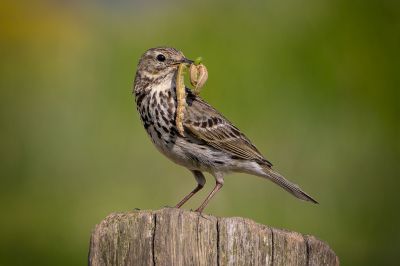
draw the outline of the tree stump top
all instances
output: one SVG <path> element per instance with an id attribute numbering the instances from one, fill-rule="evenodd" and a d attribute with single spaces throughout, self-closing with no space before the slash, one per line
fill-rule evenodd
<path id="1" fill-rule="evenodd" d="M 327 244 L 310 235 L 303 235 L 299 233 L 269 227 L 244 218 L 221 218 L 173 208 L 165 208 L 157 211 L 145 210 L 111 214 L 98 224 L 92 232 L 89 254 L 89 265 L 339 265 L 339 259 Z"/>

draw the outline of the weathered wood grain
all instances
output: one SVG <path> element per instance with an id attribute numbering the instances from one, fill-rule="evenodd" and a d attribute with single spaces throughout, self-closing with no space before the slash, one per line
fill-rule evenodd
<path id="1" fill-rule="evenodd" d="M 128 213 L 115 213 L 111 214 L 107 217 L 95 228 L 91 238 L 89 256 L 89 265 L 153 265 L 153 245 L 155 222 L 153 212 L 130 212 Z"/>
<path id="2" fill-rule="evenodd" d="M 305 238 L 307 242 L 308 247 L 309 261 L 309 266 L 328 265 L 339 265 L 339 260 L 335 253 L 331 250 L 327 244 L 320 240 L 319 240 L 313 236 L 307 235 Z"/>
<path id="3" fill-rule="evenodd" d="M 219 234 L 219 265 L 272 265 L 272 238 L 271 231 L 268 227 L 256 223 L 250 220 L 242 218 L 220 218 L 218 222 Z"/>
<path id="4" fill-rule="evenodd" d="M 89 255 L 89 265 L 230 265 L 339 265 L 338 258 L 328 245 L 312 236 L 269 227 L 244 218 L 219 218 L 173 208 L 167 208 L 155 211 L 135 211 L 124 213 L 112 213 L 94 228 L 91 237 Z"/>
<path id="5" fill-rule="evenodd" d="M 217 265 L 217 218 L 209 216 L 201 216 L 194 212 L 189 212 L 176 209 L 167 209 L 155 213 L 156 223 L 154 241 L 154 261 L 156 265 Z"/>
<path id="6" fill-rule="evenodd" d="M 273 250 L 274 254 L 273 259 L 273 265 L 308 265 L 307 244 L 304 238 L 300 233 L 294 232 L 278 229 L 272 229 L 273 235 Z"/>

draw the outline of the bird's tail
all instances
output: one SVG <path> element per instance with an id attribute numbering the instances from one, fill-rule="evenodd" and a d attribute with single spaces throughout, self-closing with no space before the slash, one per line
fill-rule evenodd
<path id="1" fill-rule="evenodd" d="M 306 193 L 303 191 L 301 189 L 297 184 L 292 183 L 286 179 L 281 175 L 278 173 L 274 171 L 268 166 L 263 166 L 263 170 L 265 174 L 264 178 L 265 177 L 269 179 L 289 192 L 296 197 L 303 200 L 312 202 L 316 204 L 318 204 L 318 202 Z"/>

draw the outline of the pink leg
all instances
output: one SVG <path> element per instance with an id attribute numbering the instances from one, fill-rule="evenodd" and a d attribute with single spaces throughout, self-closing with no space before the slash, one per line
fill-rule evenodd
<path id="1" fill-rule="evenodd" d="M 195 194 L 204 187 L 206 180 L 203 174 L 199 171 L 192 171 L 198 184 L 196 188 L 182 199 L 182 200 L 174 207 L 179 208 L 183 205 Z"/>
<path id="2" fill-rule="evenodd" d="M 196 212 L 202 213 L 203 210 L 214 195 L 222 188 L 223 184 L 224 183 L 220 182 L 217 180 L 214 188 L 201 205 L 197 210 L 196 208 Z"/>
<path id="3" fill-rule="evenodd" d="M 182 200 L 174 207 L 179 208 L 183 205 L 196 193 L 203 188 L 203 186 L 199 184 L 198 184 L 196 188 L 182 199 Z"/>

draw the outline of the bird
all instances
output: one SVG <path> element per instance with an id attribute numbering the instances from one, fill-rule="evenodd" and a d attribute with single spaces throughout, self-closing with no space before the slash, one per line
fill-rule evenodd
<path id="1" fill-rule="evenodd" d="M 297 185 L 289 181 L 280 174 L 272 169 L 272 165 L 242 132 L 218 111 L 199 96 L 193 93 L 189 88 L 185 87 L 186 107 L 183 123 L 184 135 L 179 134 L 175 121 L 177 105 L 176 88 L 176 75 L 180 64 L 191 65 L 194 61 L 186 58 L 182 52 L 172 47 L 157 47 L 149 49 L 140 57 L 133 85 L 133 92 L 137 108 L 143 125 L 155 147 L 164 155 L 175 163 L 188 169 L 193 175 L 197 183 L 196 187 L 179 202 L 175 207 L 180 208 L 194 195 L 204 187 L 206 180 L 203 173 L 210 173 L 215 179 L 215 186 L 202 203 L 195 211 L 201 213 L 212 198 L 222 187 L 224 183 L 224 176 L 232 172 L 245 173 L 261 177 L 270 180 L 301 200 L 319 203 L 306 193 Z"/>

